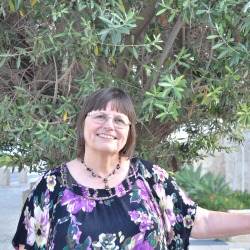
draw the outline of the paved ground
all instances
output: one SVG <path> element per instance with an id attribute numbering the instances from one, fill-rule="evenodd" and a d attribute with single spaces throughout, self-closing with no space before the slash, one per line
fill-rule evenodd
<path id="1" fill-rule="evenodd" d="M 28 184 L 19 184 L 17 173 L 13 173 L 11 176 L 11 181 L 10 186 L 6 187 L 0 187 L 0 204 L 1 210 L 0 217 L 0 250 L 13 250 L 11 244 L 11 240 L 15 232 L 21 210 L 22 202 L 22 192 L 28 188 Z M 190 250 L 250 250 L 250 243 L 238 243 L 240 242 L 233 243 L 217 240 L 197 240 L 191 239 L 191 243 Z M 36 180 L 36 175 L 31 175 L 28 182 Z"/>
<path id="2" fill-rule="evenodd" d="M 192 240 L 191 238 L 190 250 L 250 250 L 250 242 L 248 243 L 232 242 L 228 242 L 217 240 Z"/>
<path id="3" fill-rule="evenodd" d="M 10 186 L 6 187 L 0 186 L 0 205 L 1 209 L 0 218 L 0 250 L 13 250 L 11 243 L 12 238 L 15 232 L 19 217 L 21 212 L 22 202 L 22 192 L 28 189 L 29 185 L 27 184 L 20 184 L 19 182 L 17 173 L 13 173 L 11 176 Z M 29 181 L 36 179 L 36 175 L 30 175 Z"/>

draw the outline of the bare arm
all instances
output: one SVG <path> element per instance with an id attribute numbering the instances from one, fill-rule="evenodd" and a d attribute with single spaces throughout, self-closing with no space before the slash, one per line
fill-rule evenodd
<path id="1" fill-rule="evenodd" d="M 196 216 L 194 224 L 192 229 L 191 236 L 195 238 L 207 238 L 222 237 L 238 235 L 243 234 L 250 234 L 250 213 L 248 214 L 229 213 L 223 212 L 212 211 L 208 210 L 198 207 Z"/>

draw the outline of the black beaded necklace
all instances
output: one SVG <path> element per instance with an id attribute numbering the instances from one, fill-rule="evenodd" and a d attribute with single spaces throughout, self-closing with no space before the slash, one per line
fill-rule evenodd
<path id="1" fill-rule="evenodd" d="M 119 160 L 116 166 L 112 172 L 110 173 L 105 177 L 103 177 L 94 172 L 94 170 L 87 166 L 85 162 L 82 159 L 81 162 L 84 166 L 87 171 L 90 172 L 91 176 L 94 178 L 98 178 L 102 179 L 102 180 L 104 183 L 104 188 L 106 189 L 110 189 L 109 185 L 108 184 L 108 179 L 113 175 L 115 175 L 116 171 L 120 169 L 121 158 L 119 156 Z"/>

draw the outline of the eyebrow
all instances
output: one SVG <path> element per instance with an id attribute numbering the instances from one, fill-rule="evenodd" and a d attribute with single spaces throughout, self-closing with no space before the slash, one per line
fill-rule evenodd
<path id="1" fill-rule="evenodd" d="M 127 115 L 122 113 L 117 113 L 119 114 L 113 114 L 116 116 L 120 116 L 120 117 L 124 116 L 125 117 L 129 117 Z M 96 112 L 101 112 L 99 113 L 107 114 L 105 111 L 101 110 L 100 111 L 96 110 L 97 111 L 92 111 L 89 113 Z"/>

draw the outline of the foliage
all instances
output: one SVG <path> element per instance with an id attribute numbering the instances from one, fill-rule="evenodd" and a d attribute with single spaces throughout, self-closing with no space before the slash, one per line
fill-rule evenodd
<path id="1" fill-rule="evenodd" d="M 175 177 L 178 183 L 190 196 L 194 200 L 202 207 L 209 209 L 214 210 L 226 211 L 230 209 L 248 209 L 250 205 L 250 193 L 237 191 L 232 191 L 229 186 L 226 182 L 224 177 L 218 175 L 216 176 L 209 172 L 202 174 L 202 170 L 199 166 L 196 170 L 193 166 L 186 165 L 180 171 L 176 173 Z"/>
<path id="2" fill-rule="evenodd" d="M 246 0 L 201 1 L 193 0 L 151 0 L 147 1 L 113 0 L 96 1 L 90 0 L 53 1 L 47 0 L 2 0 L 0 6 L 0 152 L 13 158 L 19 166 L 28 165 L 35 169 L 38 163 L 48 167 L 75 156 L 75 124 L 77 115 L 85 97 L 94 90 L 106 86 L 118 86 L 128 91 L 133 98 L 138 114 L 138 143 L 137 152 L 141 155 L 163 164 L 175 170 L 183 163 L 201 157 L 200 151 L 209 152 L 226 149 L 220 143 L 220 138 L 225 137 L 238 142 L 242 141 L 241 128 L 249 127 L 250 121 L 249 69 L 250 61 L 250 2 Z M 177 135 L 180 131 L 186 136 L 180 139 Z"/>

